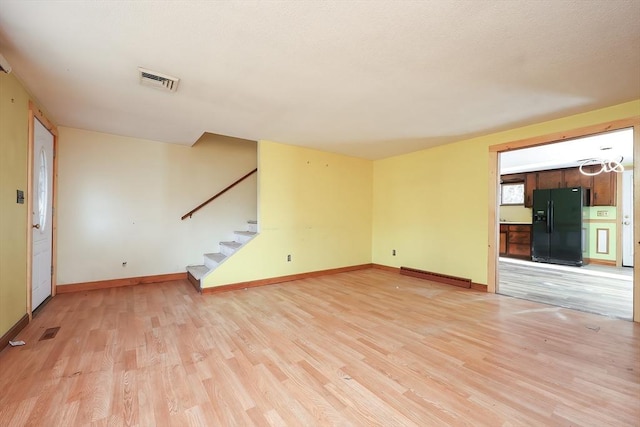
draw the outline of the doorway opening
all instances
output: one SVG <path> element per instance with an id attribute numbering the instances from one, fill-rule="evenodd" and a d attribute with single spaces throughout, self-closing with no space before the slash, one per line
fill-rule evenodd
<path id="1" fill-rule="evenodd" d="M 29 107 L 29 119 L 28 182 L 28 222 L 29 226 L 27 278 L 27 312 L 31 318 L 34 311 L 48 299 L 55 294 L 55 249 L 56 227 L 54 215 L 56 164 L 54 155 L 57 141 L 57 129 L 46 118 L 38 108 L 30 102 Z"/>
<path id="2" fill-rule="evenodd" d="M 504 150 L 495 149 L 498 153 L 496 174 L 499 182 L 496 194 L 496 245 L 499 252 L 495 258 L 496 273 L 495 288 L 497 293 L 554 305 L 630 320 L 634 318 L 634 290 L 639 285 L 634 277 L 633 226 L 634 211 L 633 206 L 634 182 L 633 173 L 634 141 L 638 139 L 632 126 L 598 133 L 586 132 L 581 135 L 577 132 L 569 138 L 547 139 L 539 138 L 529 144 L 512 144 Z M 573 210 L 579 212 L 577 223 L 569 227 L 556 238 L 556 247 L 546 253 L 540 250 L 539 231 L 548 232 L 551 226 L 547 216 L 549 203 L 553 206 L 553 197 L 543 208 L 534 205 L 534 194 L 540 199 L 543 193 L 550 194 L 555 188 L 584 192 L 584 196 L 577 197 L 584 202 Z M 522 183 L 522 194 L 511 200 L 511 190 L 516 183 Z M 572 245 L 577 245 L 578 253 L 565 257 Z M 608 166 L 617 166 L 618 161 L 622 166 L 616 170 L 609 170 Z M 607 167 L 598 174 L 600 166 L 604 162 Z M 503 200 L 505 185 L 507 189 L 507 201 Z M 554 240 L 547 235 L 542 237 L 548 242 Z"/>

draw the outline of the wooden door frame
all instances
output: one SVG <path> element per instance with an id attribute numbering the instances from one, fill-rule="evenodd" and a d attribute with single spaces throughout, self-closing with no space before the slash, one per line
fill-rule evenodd
<path id="1" fill-rule="evenodd" d="M 57 224 L 56 206 L 57 198 L 57 152 L 58 132 L 57 128 L 32 101 L 29 101 L 28 122 L 28 149 L 27 172 L 27 281 L 27 313 L 31 322 L 33 312 L 32 307 L 32 281 L 33 235 L 32 221 L 33 199 L 33 169 L 34 153 L 35 119 L 39 120 L 44 127 L 53 135 L 53 168 L 52 175 L 53 179 L 52 188 L 52 206 L 53 210 L 52 219 L 52 250 L 51 255 L 52 259 L 51 296 L 55 296 L 56 290 L 56 270 Z"/>
<path id="2" fill-rule="evenodd" d="M 497 214 L 499 187 L 499 153 L 519 149 L 545 145 L 626 128 L 633 128 L 634 139 L 633 143 L 634 169 L 636 164 L 640 164 L 640 116 L 632 117 L 566 131 L 528 138 L 511 142 L 493 145 L 489 147 L 489 174 L 488 191 L 489 195 L 488 238 L 488 250 L 487 291 L 495 294 L 498 277 L 499 223 Z M 635 208 L 640 204 L 640 173 L 634 173 L 633 186 L 634 249 L 633 286 L 633 318 L 634 322 L 640 322 L 640 209 Z"/>
<path id="3" fill-rule="evenodd" d="M 621 231 L 619 240 L 616 247 L 617 261 L 616 265 L 619 267 L 623 266 L 623 232 Z M 618 195 L 617 193 L 618 200 L 622 200 L 623 196 L 623 174 L 618 174 L 617 189 Z M 617 207 L 617 217 L 620 221 L 624 221 L 623 214 L 623 210 L 621 202 Z M 633 177 L 632 184 L 635 189 L 636 185 L 634 182 L 637 169 L 635 159 L 635 152 L 634 155 L 634 160 Z M 632 190 L 631 198 L 632 196 L 632 216 L 634 213 L 634 205 L 633 200 L 636 200 L 636 204 L 640 199 L 634 198 L 634 194 Z M 634 270 L 636 265 L 635 256 L 636 249 L 634 252 Z M 632 241 L 634 240 L 634 236 L 632 235 Z M 633 143 L 637 143 L 636 139 Z M 633 234 L 633 228 L 631 233 Z M 635 216 L 634 219 L 635 222 Z"/>

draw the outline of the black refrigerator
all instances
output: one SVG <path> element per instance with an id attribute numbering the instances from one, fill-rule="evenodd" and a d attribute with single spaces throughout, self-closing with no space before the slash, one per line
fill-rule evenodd
<path id="1" fill-rule="evenodd" d="M 578 266 L 583 266 L 582 210 L 585 190 L 580 187 L 541 190 L 533 190 L 532 250 L 532 261 L 542 262 Z"/>

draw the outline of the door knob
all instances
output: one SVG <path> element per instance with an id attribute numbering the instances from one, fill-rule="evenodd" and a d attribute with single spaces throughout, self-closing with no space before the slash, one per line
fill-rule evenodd
<path id="1" fill-rule="evenodd" d="M 627 221 L 623 221 L 623 225 L 630 225 L 630 221 L 626 220 Z"/>
<path id="2" fill-rule="evenodd" d="M 32 226 L 33 228 L 40 229 L 40 224 L 36 224 Z"/>

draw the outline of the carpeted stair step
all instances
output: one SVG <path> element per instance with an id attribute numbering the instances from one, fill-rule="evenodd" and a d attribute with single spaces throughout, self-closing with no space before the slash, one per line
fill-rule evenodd
<path id="1" fill-rule="evenodd" d="M 245 231 L 234 231 L 234 233 L 236 237 L 236 241 L 240 243 L 246 243 L 256 236 L 257 232 Z"/>
<path id="2" fill-rule="evenodd" d="M 204 254 L 204 263 L 206 267 L 210 270 L 216 268 L 226 257 L 227 256 L 221 253 L 207 253 L 209 254 Z"/>
<path id="3" fill-rule="evenodd" d="M 226 256 L 230 256 L 231 255 L 238 249 L 242 246 L 242 244 L 238 242 L 233 241 L 230 241 L 226 242 L 220 242 L 219 247 L 220 245 L 220 253 L 221 253 Z"/>
<path id="4" fill-rule="evenodd" d="M 200 280 L 210 269 L 207 266 L 203 265 L 190 265 L 192 266 L 187 266 L 187 272 L 191 274 L 196 280 Z"/>

